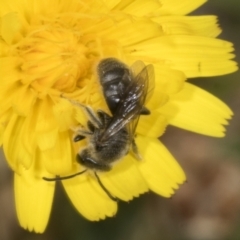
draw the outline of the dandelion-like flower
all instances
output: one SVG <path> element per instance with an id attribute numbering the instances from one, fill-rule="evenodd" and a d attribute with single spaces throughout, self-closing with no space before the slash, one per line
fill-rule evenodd
<path id="1" fill-rule="evenodd" d="M 221 101 L 198 87 L 186 82 L 186 78 L 222 75 L 236 71 L 236 63 L 231 60 L 234 56 L 232 43 L 215 38 L 221 33 L 215 16 L 184 16 L 203 4 L 206 0 L 184 0 L 180 2 L 176 0 L 160 1 L 151 0 L 147 1 L 135 0 L 128 1 L 118 0 L 91 0 L 87 1 L 75 0 L 39 0 L 1 0 L 0 77 L 0 140 L 9 165 L 15 174 L 14 181 L 15 197 L 17 213 L 21 226 L 32 231 L 43 232 L 48 222 L 53 199 L 55 183 L 44 181 L 43 177 L 65 176 L 84 170 L 76 161 L 76 152 L 86 143 L 82 140 L 79 145 L 72 143 L 73 129 L 86 123 L 86 118 L 80 109 L 65 98 L 70 99 L 97 109 L 107 109 L 95 71 L 97 63 L 103 58 L 112 57 L 119 59 L 129 65 L 138 60 L 154 65 L 156 82 L 155 90 L 146 107 L 151 110 L 151 116 L 141 116 L 136 133 L 136 142 L 144 161 L 139 161 L 129 154 L 115 165 L 110 172 L 99 173 L 102 182 L 112 195 L 124 201 L 128 201 L 149 190 L 169 198 L 185 179 L 184 173 L 173 157 L 157 138 L 162 135 L 168 124 L 199 133 L 217 137 L 224 137 L 224 126 L 232 114 L 231 110 Z M 88 172 L 62 183 L 71 201 L 81 214 L 91 220 L 98 220 L 116 214 L 118 204 L 110 199 L 92 175 Z"/>

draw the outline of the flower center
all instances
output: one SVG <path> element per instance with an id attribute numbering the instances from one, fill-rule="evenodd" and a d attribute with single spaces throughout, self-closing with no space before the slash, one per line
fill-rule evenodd
<path id="1" fill-rule="evenodd" d="M 20 38 L 18 43 L 13 46 L 13 54 L 19 57 L 21 62 L 18 67 L 20 74 L 20 86 L 24 85 L 24 89 L 33 90 L 37 93 L 37 98 L 42 99 L 49 95 L 56 100 L 62 93 L 67 98 L 97 107 L 103 102 L 99 84 L 96 80 L 95 70 L 96 64 L 101 58 L 112 56 L 123 56 L 118 41 L 107 34 L 103 34 L 102 30 L 111 29 L 116 23 L 112 18 L 104 15 L 99 16 L 89 15 L 73 14 L 69 13 L 56 15 L 52 18 L 48 16 L 35 16 L 29 20 L 29 25 L 26 25 L 23 31 L 24 37 Z"/>
<path id="2" fill-rule="evenodd" d="M 76 88 L 82 85 L 81 82 L 82 81 L 90 76 L 92 69 L 91 70 L 92 63 L 96 58 L 96 54 L 94 54 L 86 44 L 86 36 L 81 36 L 79 32 L 74 32 L 67 28 L 49 27 L 44 29 L 36 30 L 24 39 L 24 43 L 18 49 L 19 53 L 23 60 L 21 67 L 22 72 L 24 75 L 22 79 L 22 84 L 28 84 L 40 94 L 48 93 L 51 90 L 67 93 L 73 92 Z"/>

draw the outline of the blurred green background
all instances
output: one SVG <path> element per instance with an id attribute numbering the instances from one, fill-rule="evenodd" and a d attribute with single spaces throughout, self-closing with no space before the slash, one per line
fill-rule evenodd
<path id="1" fill-rule="evenodd" d="M 118 212 L 116 216 L 100 222 L 90 222 L 75 211 L 60 185 L 57 188 L 51 218 L 46 232 L 41 235 L 27 232 L 19 227 L 16 217 L 13 195 L 12 173 L 6 165 L 5 161 L 0 161 L 0 240 L 64 240 L 68 239 L 75 240 L 146 240 L 166 240 L 230 240 L 240 239 L 240 97 L 240 73 L 237 72 L 226 76 L 190 80 L 195 84 L 212 93 L 227 103 L 235 113 L 227 132 L 227 136 L 222 139 L 207 137 L 171 127 L 167 131 L 161 139 L 180 163 L 187 175 L 189 181 L 183 185 L 171 199 L 165 199 L 152 193 L 148 193 L 128 203 L 120 202 Z M 223 32 L 220 38 L 233 42 L 236 49 L 237 61 L 240 62 L 240 0 L 211 0 L 191 15 L 217 15 Z"/>

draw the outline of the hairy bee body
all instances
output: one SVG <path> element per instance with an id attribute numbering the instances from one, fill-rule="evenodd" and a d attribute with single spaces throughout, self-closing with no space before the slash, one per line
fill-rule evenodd
<path id="1" fill-rule="evenodd" d="M 74 140 L 77 141 L 87 137 L 88 141 L 86 148 L 82 149 L 77 155 L 77 160 L 82 166 L 95 171 L 109 171 L 111 168 L 113 163 L 122 158 L 132 149 L 136 157 L 139 157 L 137 147 L 134 140 L 136 128 L 141 114 L 150 114 L 150 111 L 144 107 L 147 96 L 149 92 L 149 75 L 152 65 L 145 66 L 141 61 L 136 66 L 140 63 L 141 67 L 135 73 L 123 63 L 116 59 L 112 58 L 108 58 L 101 61 L 98 66 L 97 71 L 99 76 L 99 80 L 102 87 L 104 97 L 112 115 L 112 117 L 100 109 L 96 114 L 89 106 L 83 106 L 89 118 L 88 125 L 88 129 L 80 130 Z"/>

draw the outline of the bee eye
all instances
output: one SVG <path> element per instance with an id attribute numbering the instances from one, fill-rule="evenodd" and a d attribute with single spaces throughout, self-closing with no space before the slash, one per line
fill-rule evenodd
<path id="1" fill-rule="evenodd" d="M 86 138 L 84 137 L 86 136 L 78 135 L 76 136 L 75 136 L 73 140 L 75 141 L 73 142 L 77 142 Z"/>

